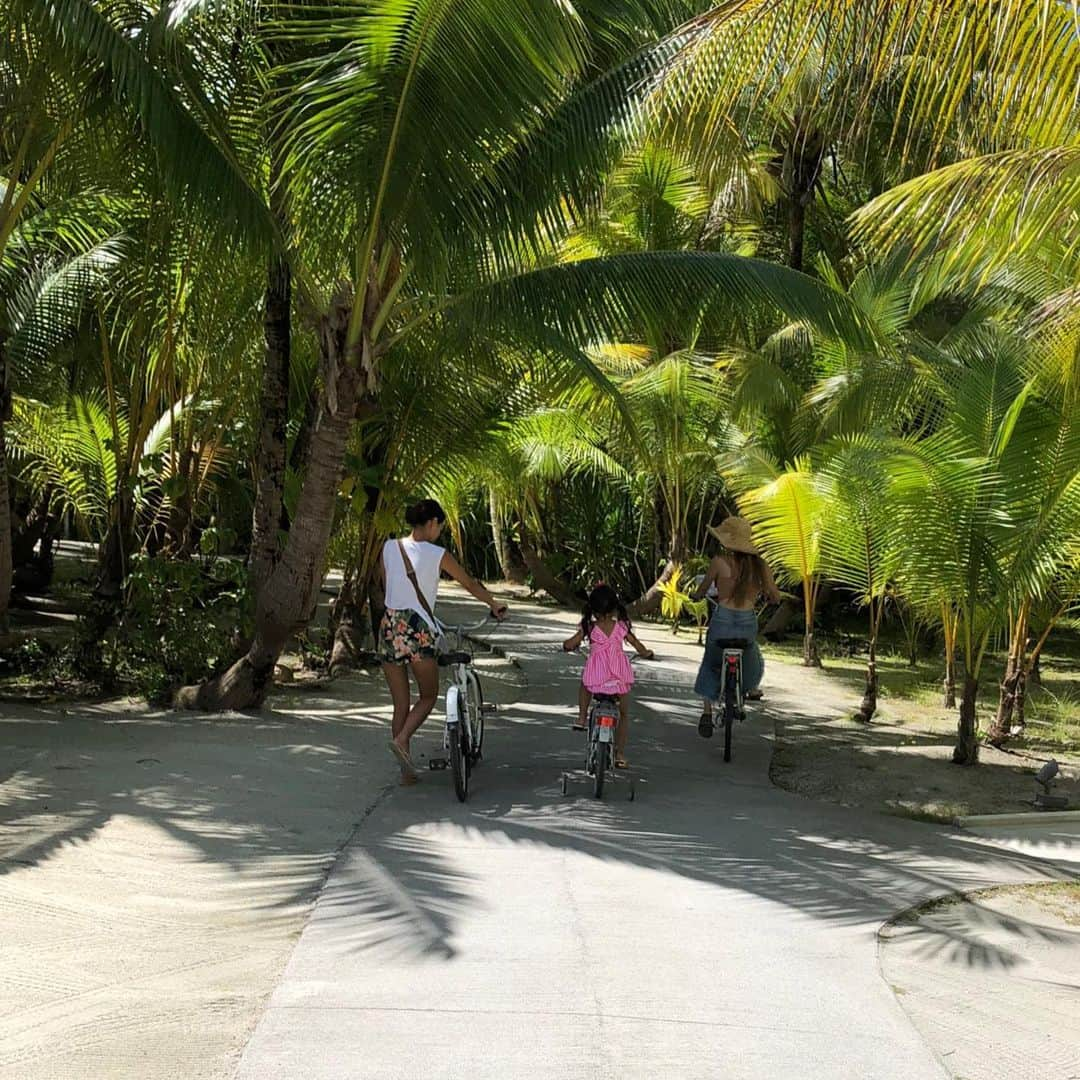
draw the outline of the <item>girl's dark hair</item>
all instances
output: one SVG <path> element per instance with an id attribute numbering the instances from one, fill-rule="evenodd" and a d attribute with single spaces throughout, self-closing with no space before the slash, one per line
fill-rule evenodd
<path id="1" fill-rule="evenodd" d="M 632 625 L 626 609 L 615 590 L 606 584 L 600 584 L 593 589 L 587 600 L 580 625 L 584 637 L 588 639 L 597 616 L 616 614 L 619 621 L 625 623 L 629 629 Z"/>
<path id="2" fill-rule="evenodd" d="M 446 513 L 438 502 L 433 499 L 423 499 L 407 509 L 405 515 L 406 523 L 414 528 L 435 519 L 441 524 L 446 521 Z"/>

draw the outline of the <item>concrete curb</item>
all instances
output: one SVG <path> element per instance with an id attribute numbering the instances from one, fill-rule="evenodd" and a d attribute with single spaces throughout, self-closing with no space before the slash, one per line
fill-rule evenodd
<path id="1" fill-rule="evenodd" d="M 1080 821 L 1080 809 L 1069 811 L 1051 811 L 972 815 L 954 818 L 952 824 L 959 827 L 968 827 L 988 825 L 1047 825 L 1064 822 Z"/>

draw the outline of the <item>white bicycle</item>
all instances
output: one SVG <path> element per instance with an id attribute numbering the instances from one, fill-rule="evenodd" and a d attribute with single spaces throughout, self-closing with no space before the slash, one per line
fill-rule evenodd
<path id="1" fill-rule="evenodd" d="M 472 770 L 482 758 L 485 715 L 495 711 L 495 707 L 484 703 L 480 679 L 473 666 L 473 653 L 465 648 L 467 635 L 481 628 L 492 616 L 488 615 L 473 625 L 450 627 L 440 623 L 440 631 L 455 644 L 454 649 L 437 657 L 439 666 L 451 668 L 451 682 L 447 690 L 443 745 L 446 756 L 442 759 L 432 758 L 430 764 L 431 769 L 450 768 L 453 774 L 455 792 L 459 801 L 464 802 L 468 797 Z"/>

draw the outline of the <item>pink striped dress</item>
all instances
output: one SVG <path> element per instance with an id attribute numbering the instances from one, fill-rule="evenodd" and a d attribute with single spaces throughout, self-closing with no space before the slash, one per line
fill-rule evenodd
<path id="1" fill-rule="evenodd" d="M 590 652 L 583 671 L 582 682 L 591 693 L 622 695 L 628 692 L 634 681 L 633 669 L 623 650 L 623 643 L 629 630 L 626 623 L 618 621 L 608 637 L 597 624 L 592 627 L 590 635 Z"/>

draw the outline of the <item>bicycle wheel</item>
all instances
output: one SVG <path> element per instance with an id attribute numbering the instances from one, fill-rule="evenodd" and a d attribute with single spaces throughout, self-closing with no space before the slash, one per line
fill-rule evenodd
<path id="1" fill-rule="evenodd" d="M 466 718 L 464 707 L 458 698 L 458 721 L 448 726 L 449 751 L 450 761 L 453 774 L 455 790 L 458 800 L 462 802 L 466 801 L 468 794 L 471 764 L 468 748 L 468 735 L 465 729 Z"/>
<path id="2" fill-rule="evenodd" d="M 723 706 L 724 743 L 723 760 L 727 762 L 731 761 L 732 734 L 737 707 L 736 694 L 736 682 L 735 673 L 729 670 L 725 672 Z"/>
<path id="3" fill-rule="evenodd" d="M 610 744 L 605 742 L 597 742 L 595 746 L 594 767 L 594 796 L 598 799 L 602 797 L 610 759 Z"/>
<path id="4" fill-rule="evenodd" d="M 471 668 L 467 674 L 468 711 L 472 733 L 472 762 L 477 762 L 482 756 L 482 750 L 485 724 L 483 695 L 480 681 L 478 676 Z"/>

